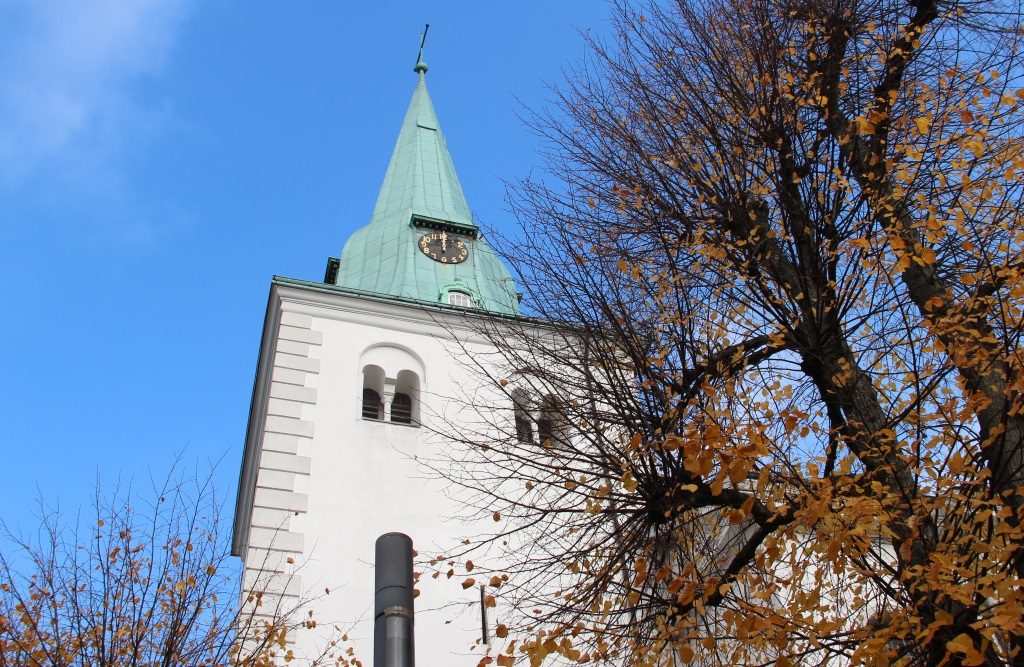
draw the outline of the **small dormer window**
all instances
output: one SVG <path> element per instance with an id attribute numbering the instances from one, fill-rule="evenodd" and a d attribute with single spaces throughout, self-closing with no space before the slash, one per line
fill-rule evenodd
<path id="1" fill-rule="evenodd" d="M 461 307 L 470 307 L 472 303 L 470 295 L 464 292 L 452 290 L 448 292 L 448 304 Z"/>

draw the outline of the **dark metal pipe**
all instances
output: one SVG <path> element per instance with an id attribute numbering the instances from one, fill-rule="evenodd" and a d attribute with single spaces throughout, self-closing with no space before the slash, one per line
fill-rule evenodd
<path id="1" fill-rule="evenodd" d="M 412 539 L 403 533 L 386 533 L 377 539 L 375 545 L 374 659 L 373 667 L 415 667 L 414 651 L 413 560 Z"/>

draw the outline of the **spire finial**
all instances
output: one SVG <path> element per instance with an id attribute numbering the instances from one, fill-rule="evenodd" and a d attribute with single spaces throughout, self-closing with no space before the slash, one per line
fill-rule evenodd
<path id="1" fill-rule="evenodd" d="M 426 73 L 428 69 L 427 65 L 423 60 L 423 50 L 429 28 L 429 24 L 425 24 L 424 30 L 421 35 L 421 40 L 416 63 L 414 67 L 414 71 L 422 75 Z"/>

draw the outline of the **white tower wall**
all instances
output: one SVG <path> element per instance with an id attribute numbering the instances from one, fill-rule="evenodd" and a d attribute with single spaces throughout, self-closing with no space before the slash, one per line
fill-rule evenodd
<path id="1" fill-rule="evenodd" d="M 458 547 L 460 538 L 480 531 L 450 517 L 466 513 L 448 494 L 456 491 L 418 460 L 444 457 L 444 430 L 455 427 L 460 396 L 472 395 L 482 380 L 464 361 L 468 352 L 484 354 L 490 347 L 474 333 L 464 312 L 354 296 L 334 288 L 276 282 L 271 293 L 247 438 L 235 528 L 235 552 L 244 557 L 247 587 L 269 589 L 263 600 L 264 611 L 305 601 L 319 629 L 292 633 L 288 646 L 303 660 L 319 653 L 324 635 L 335 626 L 346 632 L 364 666 L 372 664 L 374 540 L 385 531 L 410 534 L 420 558 Z M 465 570 L 457 564 L 458 575 L 449 581 L 424 579 L 418 586 L 415 621 L 417 662 L 421 665 L 476 665 L 484 651 L 473 644 L 481 639 L 480 589 L 461 589 Z M 369 365 L 383 369 L 385 377 L 384 401 L 389 402 L 400 373 L 407 385 L 410 371 L 418 377 L 420 427 L 362 418 L 363 367 Z M 496 609 L 488 609 L 490 634 L 493 638 Z M 497 418 L 512 420 L 511 401 L 506 414 Z"/>

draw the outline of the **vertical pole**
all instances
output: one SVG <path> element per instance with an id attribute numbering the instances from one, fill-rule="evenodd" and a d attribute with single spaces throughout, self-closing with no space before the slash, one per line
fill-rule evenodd
<path id="1" fill-rule="evenodd" d="M 479 587 L 480 595 L 481 623 L 481 633 L 482 642 L 485 646 L 490 644 L 490 640 L 488 628 L 489 627 L 486 603 L 485 585 L 481 583 Z"/>
<path id="2" fill-rule="evenodd" d="M 414 650 L 412 544 L 411 538 L 401 533 L 386 533 L 377 539 L 375 545 L 374 659 L 374 667 L 415 667 Z"/>

